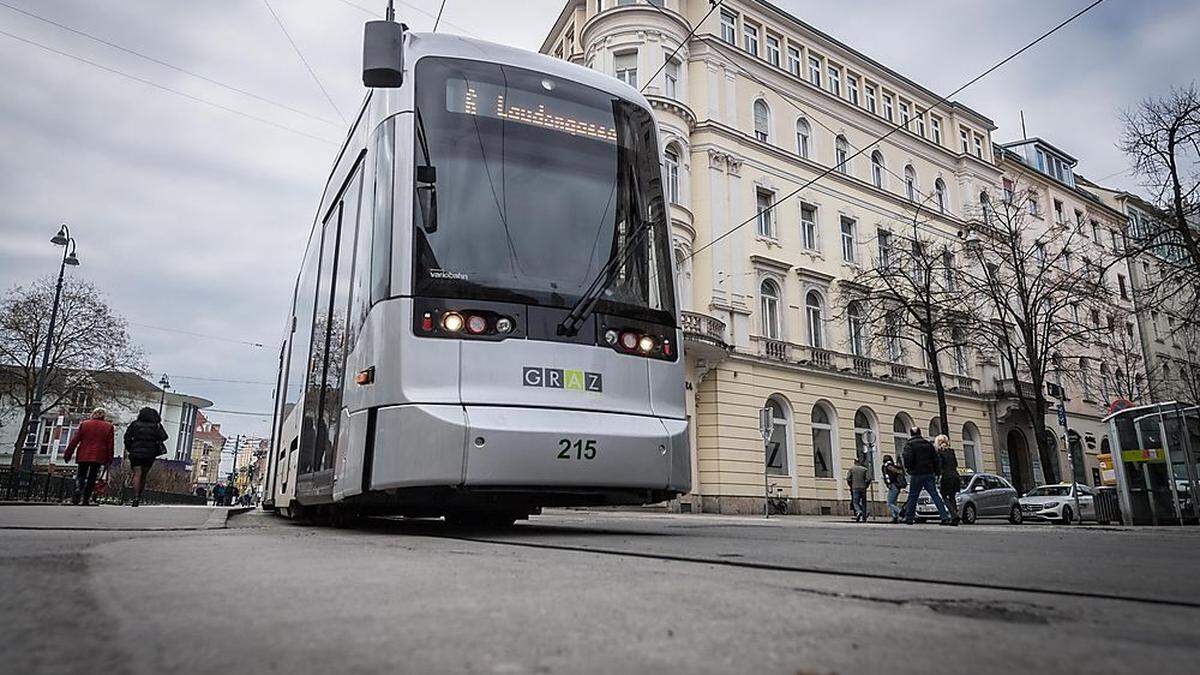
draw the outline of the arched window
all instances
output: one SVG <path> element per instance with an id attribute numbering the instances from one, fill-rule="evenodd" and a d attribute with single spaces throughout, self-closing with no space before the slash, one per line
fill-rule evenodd
<path id="1" fill-rule="evenodd" d="M 935 417 L 930 420 L 927 437 L 932 439 L 943 433 L 941 422 L 939 417 Z"/>
<path id="2" fill-rule="evenodd" d="M 862 357 L 866 356 L 866 341 L 864 321 L 861 304 L 857 301 L 853 301 L 847 306 L 848 328 L 849 344 L 852 354 Z"/>
<path id="3" fill-rule="evenodd" d="M 909 438 L 912 427 L 912 419 L 905 413 L 901 412 L 896 415 L 893 424 L 893 436 L 894 458 L 898 463 L 902 463 L 903 449 Z"/>
<path id="4" fill-rule="evenodd" d="M 813 407 L 811 415 L 812 437 L 813 442 L 814 476 L 820 478 L 833 478 L 833 416 L 827 406 L 822 403 L 818 403 Z"/>
<path id="5" fill-rule="evenodd" d="M 882 189 L 884 186 L 884 162 L 882 154 L 877 150 L 871 154 L 871 169 L 872 181 L 875 187 Z"/>
<path id="6" fill-rule="evenodd" d="M 781 334 L 780 313 L 779 309 L 780 301 L 780 292 L 777 283 L 770 279 L 764 279 L 760 285 L 761 319 L 763 336 L 772 339 L 780 339 Z"/>
<path id="7" fill-rule="evenodd" d="M 904 170 L 905 190 L 907 198 L 911 201 L 916 201 L 917 191 L 917 179 L 915 169 L 910 165 L 906 165 Z"/>
<path id="8" fill-rule="evenodd" d="M 806 158 L 810 157 L 811 128 L 808 122 L 803 118 L 799 118 L 796 123 L 797 151 L 799 156 Z"/>
<path id="9" fill-rule="evenodd" d="M 846 138 L 841 135 L 837 135 L 835 143 L 835 169 L 844 174 L 849 174 L 848 160 L 849 154 L 849 144 Z"/>
<path id="10" fill-rule="evenodd" d="M 791 419 L 790 408 L 782 397 L 774 395 L 767 399 L 766 407 L 772 410 L 773 420 L 773 425 L 770 437 L 766 446 L 765 460 L 768 473 L 774 475 L 790 475 Z"/>
<path id="11" fill-rule="evenodd" d="M 753 106 L 754 118 L 754 132 L 757 140 L 765 142 L 769 140 L 770 113 L 766 102 L 762 99 L 756 99 Z"/>
<path id="12" fill-rule="evenodd" d="M 819 293 L 815 291 L 808 291 L 805 302 L 808 344 L 812 347 L 819 349 L 824 347 L 823 334 L 823 306 L 822 299 Z"/>
<path id="13" fill-rule="evenodd" d="M 937 206 L 939 212 L 945 213 L 946 209 L 946 186 L 944 181 L 940 177 L 935 180 L 935 195 Z"/>
<path id="14" fill-rule="evenodd" d="M 680 203 L 680 196 L 679 192 L 680 182 L 679 178 L 680 164 L 680 155 L 678 146 L 673 143 L 668 145 L 664 153 L 667 178 L 667 196 L 670 203 L 675 204 Z"/>
<path id="15" fill-rule="evenodd" d="M 876 446 L 878 439 L 875 429 L 874 416 L 870 409 L 864 407 L 857 410 L 854 417 L 854 428 L 856 457 L 862 459 L 869 452 L 873 452 L 872 459 L 869 466 L 874 474 L 873 465 L 877 463 L 878 448 Z"/>
<path id="16" fill-rule="evenodd" d="M 967 468 L 974 472 L 980 471 L 980 459 L 978 455 L 979 449 L 979 431 L 975 424 L 968 422 L 964 424 L 962 432 L 962 442 L 964 461 Z"/>

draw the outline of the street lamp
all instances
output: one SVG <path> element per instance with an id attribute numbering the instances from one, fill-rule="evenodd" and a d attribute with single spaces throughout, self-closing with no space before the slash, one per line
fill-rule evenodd
<path id="1" fill-rule="evenodd" d="M 167 389 L 170 388 L 170 384 L 167 373 L 163 373 L 158 383 L 161 389 L 160 402 L 158 411 L 161 418 L 165 401 L 165 394 Z"/>
<path id="2" fill-rule="evenodd" d="M 63 247 L 63 256 L 61 261 L 43 354 L 41 366 L 36 379 L 34 397 L 30 406 L 26 441 L 21 453 L 20 471 L 32 471 L 40 427 L 42 400 L 51 353 L 66 266 L 79 266 L 79 260 L 76 254 L 76 243 L 67 225 L 63 224 L 57 234 L 51 239 L 51 243 Z"/>

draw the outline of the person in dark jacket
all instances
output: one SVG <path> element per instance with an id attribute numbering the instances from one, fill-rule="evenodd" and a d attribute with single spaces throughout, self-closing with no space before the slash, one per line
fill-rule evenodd
<path id="1" fill-rule="evenodd" d="M 113 461 L 115 431 L 113 425 L 106 420 L 106 412 L 101 408 L 96 408 L 92 413 L 91 418 L 82 422 L 69 443 L 64 455 L 65 461 L 70 462 L 74 455 L 78 464 L 76 490 L 72 498 L 72 504 L 89 505 L 97 480 L 101 472 Z"/>
<path id="2" fill-rule="evenodd" d="M 909 496 L 904 515 L 905 524 L 913 524 L 920 490 L 925 490 L 937 508 L 943 525 L 949 525 L 953 522 L 937 490 L 936 477 L 940 472 L 940 459 L 932 443 L 921 435 L 920 427 L 913 427 L 911 435 L 903 450 L 904 466 L 909 475 Z"/>
<path id="3" fill-rule="evenodd" d="M 161 424 L 159 413 L 153 408 L 145 407 L 140 410 L 136 420 L 129 425 L 124 435 L 124 445 L 131 465 L 133 477 L 134 496 L 130 506 L 138 507 L 149 470 L 158 456 L 166 453 L 165 441 L 168 436 Z"/>
<path id="4" fill-rule="evenodd" d="M 953 524 L 959 524 L 960 518 L 957 507 L 957 494 L 962 485 L 958 470 L 957 459 L 954 451 L 950 446 L 949 438 L 945 434 L 936 436 L 934 444 L 940 460 L 939 492 L 952 517 Z"/>
<path id="5" fill-rule="evenodd" d="M 851 492 L 851 505 L 855 522 L 866 522 L 868 518 L 867 497 L 867 489 L 873 480 L 868 469 L 864 466 L 864 458 L 859 457 L 854 460 L 854 465 L 849 469 L 846 480 Z"/>
<path id="6" fill-rule="evenodd" d="M 903 468 L 896 464 L 890 455 L 884 455 L 882 462 L 882 470 L 884 482 L 888 489 L 887 500 L 888 508 L 892 515 L 892 524 L 898 523 L 901 513 L 901 508 L 898 504 L 899 493 L 905 488 L 907 482 Z"/>

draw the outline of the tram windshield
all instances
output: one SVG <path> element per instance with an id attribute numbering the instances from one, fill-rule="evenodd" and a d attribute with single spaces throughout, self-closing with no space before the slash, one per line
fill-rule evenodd
<path id="1" fill-rule="evenodd" d="M 666 218 L 654 120 L 648 111 L 625 99 L 555 76 L 500 64 L 426 57 L 416 67 L 414 243 L 414 291 L 416 295 L 505 301 L 570 308 L 612 257 L 627 256 L 597 304 L 598 311 L 674 324 L 674 305 Z M 626 238 L 648 220 L 651 224 L 646 236 L 635 239 L 627 255 Z"/>

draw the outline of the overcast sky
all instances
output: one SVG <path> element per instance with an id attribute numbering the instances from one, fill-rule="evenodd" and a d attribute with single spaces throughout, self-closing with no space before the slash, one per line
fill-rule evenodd
<path id="1" fill-rule="evenodd" d="M 0 209 L 0 289 L 55 270 L 57 251 L 48 241 L 61 221 L 71 224 L 83 265 L 70 271 L 96 283 L 125 318 L 155 373 L 166 371 L 177 389 L 212 399 L 220 410 L 269 411 L 271 385 L 210 382 L 187 377 L 271 382 L 289 295 L 304 244 L 344 124 L 300 61 L 263 0 L 164 1 L 160 0 L 0 0 Z M 1200 71 L 1200 4 L 1191 0 L 1109 0 L 1077 22 L 956 97 L 997 122 L 999 142 L 1020 137 L 1018 111 L 1024 109 L 1029 134 L 1043 137 L 1080 159 L 1081 173 L 1122 187 L 1136 188 L 1115 145 L 1119 112 L 1141 98 L 1193 80 Z M 950 91 L 1088 3 L 1083 0 L 872 2 L 775 0 L 806 21 L 938 93 Z M 370 16 L 353 5 L 382 9 L 383 0 L 269 0 L 342 114 L 352 118 L 364 94 L 360 79 L 362 22 Z M 536 50 L 562 6 L 562 0 L 448 0 L 441 29 Z M 16 12 L 11 5 L 268 100 L 240 94 Z M 413 0 L 397 4 L 399 18 L 420 31 L 430 28 L 440 0 Z M 267 418 L 213 413 L 230 433 L 269 433 Z M 169 92 L 11 37 L 17 36 L 173 90 Z M 225 341 L 160 330 L 151 326 L 226 337 Z M 261 350 L 235 340 L 264 343 Z"/>

